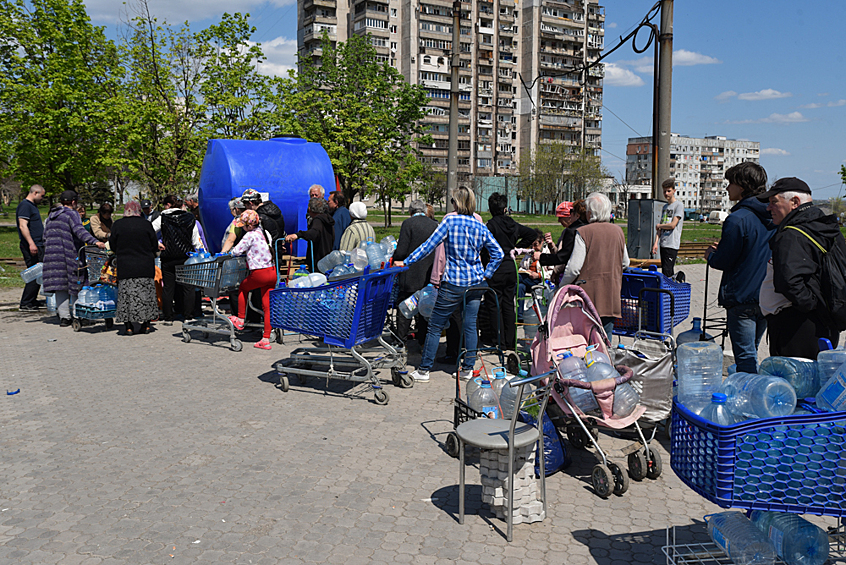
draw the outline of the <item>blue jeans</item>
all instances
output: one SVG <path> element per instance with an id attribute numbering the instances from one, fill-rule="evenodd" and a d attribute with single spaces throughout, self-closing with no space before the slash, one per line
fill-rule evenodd
<path id="1" fill-rule="evenodd" d="M 738 305 L 727 309 L 727 327 L 738 372 L 757 373 L 758 346 L 767 327 L 767 322 L 758 305 Z"/>
<path id="2" fill-rule="evenodd" d="M 470 287 L 462 287 L 446 282 L 442 282 L 439 288 L 438 297 L 431 316 L 419 370 L 429 371 L 432 367 L 439 344 L 441 333 L 451 315 L 457 308 L 461 308 L 465 290 Z M 472 293 L 468 296 L 463 318 L 464 346 L 469 352 L 476 349 L 478 340 L 477 325 L 477 317 L 480 305 L 481 293 Z M 468 370 L 474 368 L 476 353 L 468 353 L 463 359 L 461 368 Z M 483 281 L 480 286 L 488 286 Z"/>

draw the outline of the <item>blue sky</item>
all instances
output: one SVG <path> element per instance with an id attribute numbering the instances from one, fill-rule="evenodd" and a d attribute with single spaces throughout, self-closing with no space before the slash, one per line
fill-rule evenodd
<path id="1" fill-rule="evenodd" d="M 817 199 L 843 195 L 838 171 L 846 159 L 846 42 L 843 38 L 843 23 L 846 19 L 846 2 L 835 0 L 804 2 L 777 0 L 719 0 L 708 2 L 675 1 L 672 132 L 693 137 L 718 135 L 761 142 L 761 161 L 771 180 L 794 175 L 809 183 Z M 637 55 L 628 44 L 609 56 L 604 94 L 603 163 L 617 179 L 623 176 L 627 138 L 651 134 L 652 90 L 652 51 Z M 222 12 L 249 12 L 257 31 L 253 38 L 261 43 L 269 60 L 262 71 L 279 74 L 294 65 L 296 46 L 296 0 L 148 0 L 152 13 L 171 22 L 190 21 L 192 28 L 198 30 L 218 20 Z M 637 24 L 654 4 L 653 0 L 610 0 L 605 3 L 606 17 L 605 47 L 610 49 Z M 84 0 L 95 24 L 108 26 L 109 35 L 116 36 L 116 28 L 127 8 L 119 0 Z"/>

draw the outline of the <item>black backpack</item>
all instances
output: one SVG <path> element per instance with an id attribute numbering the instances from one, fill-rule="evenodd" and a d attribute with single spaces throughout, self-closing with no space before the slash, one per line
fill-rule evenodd
<path id="1" fill-rule="evenodd" d="M 835 237 L 830 249 L 826 250 L 822 245 L 806 232 L 794 226 L 787 226 L 787 229 L 792 229 L 801 233 L 810 240 L 823 253 L 819 278 L 821 293 L 821 298 L 828 311 L 819 311 L 822 321 L 831 329 L 842 331 L 846 330 L 846 241 L 842 236 Z"/>

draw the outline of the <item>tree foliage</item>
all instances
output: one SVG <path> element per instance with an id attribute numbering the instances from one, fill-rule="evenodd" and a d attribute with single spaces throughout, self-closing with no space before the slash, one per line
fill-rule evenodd
<path id="1" fill-rule="evenodd" d="M 550 210 L 562 200 L 572 201 L 584 198 L 591 192 L 601 190 L 602 180 L 608 174 L 601 164 L 599 158 L 581 149 L 555 142 L 539 143 L 529 157 L 521 160 L 518 167 L 518 174 L 520 178 L 520 198 L 529 199 L 540 205 L 542 210 Z"/>

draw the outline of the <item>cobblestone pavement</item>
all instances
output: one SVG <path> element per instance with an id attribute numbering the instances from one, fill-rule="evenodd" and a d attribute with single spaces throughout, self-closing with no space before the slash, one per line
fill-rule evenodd
<path id="1" fill-rule="evenodd" d="M 454 382 L 443 372 L 433 372 L 432 381 L 405 390 L 386 385 L 392 399 L 387 406 L 375 405 L 369 386 L 313 378 L 282 393 L 270 364 L 286 357 L 300 340 L 292 336 L 269 352 L 252 348 L 258 334 L 246 334 L 244 352 L 230 352 L 224 340 L 181 342 L 179 326 L 157 325 L 153 334 L 125 337 L 99 324 L 75 333 L 43 315 L 0 311 L 0 350 L 4 365 L 0 388 L 21 391 L 0 401 L 0 563 L 104 564 L 109 563 L 465 563 L 518 565 L 529 561 L 576 564 L 664 563 L 665 528 L 676 525 L 679 539 L 707 540 L 701 517 L 717 509 L 680 482 L 669 467 L 668 443 L 662 432 L 655 444 L 665 463 L 661 478 L 632 484 L 628 493 L 603 500 L 594 494 L 588 477 L 596 458 L 591 451 L 572 451 L 572 466 L 548 478 L 549 515 L 542 523 L 516 526 L 512 544 L 504 540 L 505 524 L 481 506 L 477 458 L 471 458 L 466 524 L 457 524 L 458 462 L 447 455 L 442 444 L 451 427 Z M 629 441 L 602 434 L 600 442 L 620 464 Z M 411 363 L 420 358 L 412 345 Z"/>

